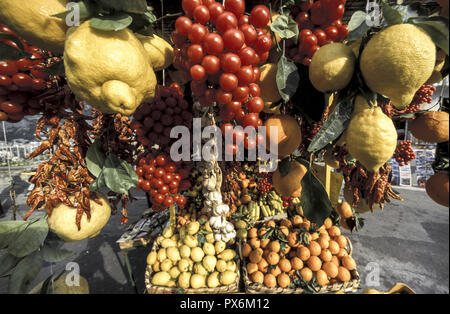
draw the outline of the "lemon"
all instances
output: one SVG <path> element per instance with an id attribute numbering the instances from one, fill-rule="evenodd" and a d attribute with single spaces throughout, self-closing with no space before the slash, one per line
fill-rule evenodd
<path id="1" fill-rule="evenodd" d="M 29 0 L 25 2 L 14 0 L 0 0 L 0 22 L 7 25 L 16 32 L 29 43 L 42 49 L 50 51 L 57 54 L 62 54 L 64 50 L 65 35 L 68 28 L 64 19 L 51 16 L 66 11 L 66 4 L 70 1 L 64 0 Z"/>
<path id="2" fill-rule="evenodd" d="M 87 215 L 83 213 L 81 220 L 81 228 L 79 231 L 76 225 L 76 217 L 77 209 L 69 207 L 63 204 L 61 204 L 54 208 L 51 215 L 47 219 L 50 230 L 51 230 L 61 238 L 67 242 L 78 241 L 88 238 L 92 238 L 98 235 L 109 219 L 111 214 L 111 209 L 107 199 L 104 195 L 97 193 L 97 197 L 101 200 L 102 204 L 101 206 L 94 201 L 90 200 L 91 213 L 91 217 L 88 221 Z M 70 197 L 70 202 L 75 202 L 74 197 Z"/>
<path id="3" fill-rule="evenodd" d="M 88 281 L 83 277 L 79 275 L 79 285 L 77 285 L 75 281 L 70 287 L 65 280 L 68 279 L 69 284 L 72 284 L 72 279 L 73 281 L 72 275 L 66 274 L 60 277 L 59 279 L 55 280 L 57 276 L 55 274 L 53 277 L 54 280 L 53 285 L 50 284 L 44 294 L 89 294 L 89 288 Z M 28 294 L 40 294 L 45 281 L 43 281 L 29 291 Z M 69 278 L 66 277 L 69 275 Z"/>
<path id="4" fill-rule="evenodd" d="M 389 27 L 378 33 L 371 38 L 362 53 L 360 61 L 360 66 L 363 77 L 367 85 L 372 91 L 383 95 L 389 98 L 397 109 L 401 109 L 410 104 L 416 92 L 431 76 L 435 66 L 436 54 L 436 47 L 429 35 L 420 28 L 410 24 L 397 24 Z"/>
<path id="5" fill-rule="evenodd" d="M 442 50 L 440 48 L 437 52 L 436 59 L 436 63 L 432 74 L 425 84 L 428 85 L 432 85 L 437 83 L 443 80 L 446 77 L 442 77 L 442 75 L 441 71 L 443 68 L 445 64 L 445 60 L 446 56 L 445 52 Z"/>
<path id="6" fill-rule="evenodd" d="M 397 144 L 397 131 L 391 119 L 383 113 L 380 107 L 376 107 L 363 110 L 352 117 L 345 133 L 345 138 L 350 155 L 357 159 L 367 170 L 376 172 L 391 158 L 395 151 Z"/>
<path id="7" fill-rule="evenodd" d="M 144 101 L 151 102 L 154 98 L 157 81 L 155 74 L 149 62 L 148 57 L 142 45 L 130 30 L 124 29 L 116 32 L 100 31 L 89 26 L 89 20 L 79 26 L 69 29 L 66 40 L 64 56 L 65 69 L 69 87 L 79 100 L 84 100 L 93 107 L 107 114 L 121 113 L 127 116 L 133 114 L 137 107 Z"/>
<path id="8" fill-rule="evenodd" d="M 261 74 L 259 83 L 258 81 L 261 92 L 260 96 L 263 100 L 265 104 L 264 112 L 274 114 L 280 113 L 279 109 L 280 109 L 281 105 L 274 108 L 270 108 L 272 104 L 277 102 L 281 100 L 281 96 L 279 92 L 277 83 L 276 82 L 276 76 L 278 68 L 276 64 L 271 63 L 267 63 L 260 67 Z"/>
<path id="9" fill-rule="evenodd" d="M 138 39 L 142 44 L 148 55 L 153 68 L 156 72 L 167 68 L 173 63 L 174 56 L 173 47 L 166 41 L 162 38 L 154 34 L 151 36 L 144 36 L 139 34 L 135 34 Z"/>
<path id="10" fill-rule="evenodd" d="M 316 89 L 324 93 L 337 91 L 346 87 L 351 81 L 355 68 L 356 58 L 351 48 L 341 43 L 334 43 L 322 46 L 313 56 L 309 69 L 309 77 L 312 84 Z"/>

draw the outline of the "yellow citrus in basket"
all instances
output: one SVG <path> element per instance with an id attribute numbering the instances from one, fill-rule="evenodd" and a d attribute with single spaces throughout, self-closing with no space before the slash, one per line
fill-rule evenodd
<path id="1" fill-rule="evenodd" d="M 268 238 L 265 239 L 260 241 L 260 246 L 262 249 L 266 249 L 270 243 L 272 241 Z"/>
<path id="2" fill-rule="evenodd" d="M 281 246 L 279 242 L 280 241 L 274 240 L 272 241 L 271 241 L 268 247 L 268 249 L 272 252 L 278 253 L 280 251 L 281 247 Z"/>
<path id="3" fill-rule="evenodd" d="M 317 283 L 321 286 L 326 286 L 331 282 L 329 282 L 327 273 L 323 270 L 321 269 L 316 272 L 316 279 Z"/>
<path id="4" fill-rule="evenodd" d="M 267 230 L 265 227 L 260 227 L 262 228 L 258 229 L 258 237 L 261 238 L 266 234 Z"/>
<path id="5" fill-rule="evenodd" d="M 297 233 L 290 233 L 287 238 L 288 242 L 288 245 L 293 248 L 295 248 L 299 246 L 298 235 Z"/>
<path id="6" fill-rule="evenodd" d="M 321 253 L 322 249 L 320 245 L 315 241 L 311 241 L 309 245 L 308 246 L 309 251 L 312 256 L 319 256 Z"/>
<path id="7" fill-rule="evenodd" d="M 291 268 L 295 270 L 300 270 L 304 267 L 304 263 L 303 262 L 300 258 L 296 257 L 293 257 L 291 260 Z"/>
<path id="8" fill-rule="evenodd" d="M 348 244 L 348 240 L 347 239 L 344 235 L 339 235 L 341 236 L 337 236 L 334 240 L 338 243 L 341 248 L 346 248 Z"/>
<path id="9" fill-rule="evenodd" d="M 256 228 L 251 228 L 248 233 L 248 237 L 252 239 L 255 238 L 257 238 L 258 234 L 258 229 Z"/>
<path id="10" fill-rule="evenodd" d="M 254 263 L 248 263 L 246 267 L 248 274 L 251 275 L 256 272 L 258 271 L 258 265 Z"/>
<path id="11" fill-rule="evenodd" d="M 322 249 L 327 249 L 329 246 L 329 240 L 323 236 L 320 236 L 318 240 L 317 241 L 317 242 L 320 246 Z"/>
<path id="12" fill-rule="evenodd" d="M 90 27 L 88 20 L 79 26 L 70 28 L 67 33 L 64 54 L 65 72 L 70 89 L 80 101 L 85 101 L 93 107 L 106 114 L 120 113 L 128 116 L 133 114 L 139 105 L 144 101 L 152 102 L 154 98 L 157 81 L 145 50 L 140 42 L 128 28 L 118 31 L 102 31 Z"/>
<path id="13" fill-rule="evenodd" d="M 269 288 L 275 288 L 277 284 L 276 277 L 274 275 L 270 274 L 266 274 L 264 277 L 264 285 Z"/>
<path id="14" fill-rule="evenodd" d="M 427 33 L 421 28 L 412 24 L 405 23 L 391 26 L 374 35 L 363 49 L 360 60 L 360 68 L 364 79 L 367 85 L 372 91 L 390 98 L 396 108 L 401 109 L 410 104 L 416 92 L 430 77 L 435 67 L 436 55 L 436 47 L 433 41 Z"/>
<path id="15" fill-rule="evenodd" d="M 329 241 L 329 246 L 328 248 L 333 255 L 334 255 L 338 254 L 340 250 L 340 246 L 339 245 L 336 241 L 332 240 Z"/>
<path id="16" fill-rule="evenodd" d="M 351 279 L 351 275 L 349 271 L 349 270 L 344 267 L 340 266 L 339 268 L 338 266 L 338 274 L 337 278 L 342 282 L 349 282 Z"/>
<path id="17" fill-rule="evenodd" d="M 320 270 L 322 266 L 322 262 L 319 257 L 315 256 L 311 256 L 307 261 L 306 263 L 311 270 L 316 272 L 316 271 Z"/>
<path id="18" fill-rule="evenodd" d="M 332 255 L 330 251 L 331 250 L 325 249 L 323 249 L 319 256 L 322 261 L 325 262 L 330 262 L 332 259 Z"/>
<path id="19" fill-rule="evenodd" d="M 346 269 L 351 270 L 355 270 L 356 268 L 356 263 L 354 259 L 351 256 L 347 255 L 342 258 L 342 264 Z"/>
<path id="20" fill-rule="evenodd" d="M 254 273 L 251 276 L 251 281 L 254 283 L 263 284 L 264 280 L 264 274 L 262 272 L 258 271 Z"/>
<path id="21" fill-rule="evenodd" d="M 258 264 L 258 270 L 264 273 L 266 273 L 268 271 L 268 267 L 269 265 L 267 261 L 265 260 L 267 259 L 262 258 Z"/>
<path id="22" fill-rule="evenodd" d="M 278 264 L 280 260 L 280 256 L 276 253 L 274 252 L 270 252 L 267 257 L 267 262 L 271 265 L 273 266 Z"/>
<path id="23" fill-rule="evenodd" d="M 291 271 L 292 267 L 291 263 L 288 259 L 284 258 L 279 261 L 279 267 L 282 272 L 289 273 L 287 272 Z"/>
<path id="24" fill-rule="evenodd" d="M 326 229 L 328 229 L 332 227 L 333 225 L 333 220 L 332 222 L 331 218 L 326 218 L 324 222 L 324 225 Z"/>
<path id="25" fill-rule="evenodd" d="M 292 222 L 292 224 L 295 226 L 293 227 L 298 227 L 303 223 L 303 219 L 300 215 L 296 215 L 291 218 Z"/>
<path id="26" fill-rule="evenodd" d="M 342 248 L 340 248 L 339 253 L 337 255 L 338 258 L 341 258 L 348 255 L 348 251 L 346 249 Z"/>
<path id="27" fill-rule="evenodd" d="M 255 249 L 260 248 L 261 242 L 258 238 L 252 238 L 249 242 L 250 246 Z"/>
<path id="28" fill-rule="evenodd" d="M 308 267 L 304 267 L 304 268 L 300 270 L 300 274 L 303 279 L 307 282 L 311 281 L 313 277 L 313 272 Z"/>
<path id="29" fill-rule="evenodd" d="M 2 0 L 0 3 L 0 21 L 7 25 L 30 44 L 57 54 L 62 54 L 64 50 L 64 45 L 66 33 L 68 27 L 65 19 L 52 16 L 66 11 L 67 0 L 29 0 L 25 2 L 14 0 Z"/>
<path id="30" fill-rule="evenodd" d="M 336 278 L 338 275 L 338 266 L 332 262 L 327 262 L 323 264 L 322 268 L 326 273 L 328 277 L 332 278 Z"/>
<path id="31" fill-rule="evenodd" d="M 393 155 L 397 146 L 397 141 L 398 135 L 392 119 L 385 115 L 380 107 L 373 108 L 364 110 L 351 118 L 349 125 L 344 135 L 350 155 L 357 159 L 366 169 L 372 172 L 377 172 Z"/>
<path id="32" fill-rule="evenodd" d="M 333 256 L 331 262 L 335 264 L 335 265 L 339 267 L 341 265 L 338 257 L 337 256 Z"/>
<path id="33" fill-rule="evenodd" d="M 251 246 L 247 243 L 245 243 L 242 248 L 242 253 L 243 257 L 249 257 L 251 252 L 252 252 L 252 250 Z"/>
<path id="34" fill-rule="evenodd" d="M 297 257 L 298 257 L 304 262 L 305 262 L 310 258 L 311 254 L 308 248 L 306 247 L 301 247 L 297 248 Z"/>
<path id="35" fill-rule="evenodd" d="M 262 250 L 258 249 L 254 249 L 256 250 L 253 250 L 249 257 L 250 261 L 253 263 L 257 264 L 261 261 L 262 257 Z"/>
<path id="36" fill-rule="evenodd" d="M 291 283 L 290 277 L 285 273 L 281 273 L 277 278 L 277 282 L 279 287 L 284 288 L 288 288 Z"/>
<path id="37" fill-rule="evenodd" d="M 269 228 L 275 228 L 276 226 L 276 225 L 275 221 L 271 220 L 268 221 L 264 224 Z"/>
<path id="38" fill-rule="evenodd" d="M 270 270 L 270 274 L 275 275 L 273 276 L 278 277 L 282 272 L 279 266 L 278 265 L 274 267 Z"/>
<path id="39" fill-rule="evenodd" d="M 336 237 L 341 235 L 341 231 L 340 231 L 339 227 L 335 226 L 333 226 L 328 229 L 329 236 L 330 235 L 332 237 Z"/>

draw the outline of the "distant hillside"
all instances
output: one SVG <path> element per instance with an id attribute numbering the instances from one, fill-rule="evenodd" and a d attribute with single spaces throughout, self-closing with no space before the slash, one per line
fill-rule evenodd
<path id="1" fill-rule="evenodd" d="M 21 140 L 36 141 L 35 132 L 37 122 L 40 116 L 34 116 L 30 117 L 26 117 L 21 121 L 17 123 L 11 123 L 5 122 L 6 130 L 6 134 L 8 142 L 12 142 L 14 140 Z M 3 130 L 0 123 L 0 139 L 3 143 L 4 139 Z"/>

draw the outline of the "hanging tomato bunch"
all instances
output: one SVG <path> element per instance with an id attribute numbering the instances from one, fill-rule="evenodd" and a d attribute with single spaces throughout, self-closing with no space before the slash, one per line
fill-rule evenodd
<path id="1" fill-rule="evenodd" d="M 341 19 L 344 16 L 346 0 L 322 0 L 318 1 L 310 0 L 306 0 L 299 5 L 291 8 L 291 13 L 299 28 L 299 45 L 294 45 L 293 41 L 289 41 L 289 45 L 288 56 L 297 62 L 300 62 L 306 66 L 310 65 L 312 57 L 321 46 L 331 43 L 341 41 L 347 37 L 349 31 L 347 25 L 343 25 Z"/>
<path id="2" fill-rule="evenodd" d="M 20 42 L 23 46 L 25 52 L 31 54 L 31 58 L 25 58 L 15 61 L 6 60 L 0 61 L 0 121 L 7 121 L 12 123 L 16 123 L 23 119 L 25 115 L 35 115 L 42 111 L 41 104 L 32 98 L 51 86 L 51 77 L 44 71 L 46 67 L 44 60 L 48 59 L 47 55 L 37 47 L 30 46 L 6 25 L 0 24 L 0 32 L 14 36 L 17 40 L 15 41 L 7 39 L 0 39 L 1 42 L 19 50 L 21 49 L 16 42 Z"/>
<path id="3" fill-rule="evenodd" d="M 270 20 L 270 11 L 265 5 L 259 5 L 254 7 L 249 16 L 244 14 L 245 10 L 245 0 L 230 0 L 225 2 L 225 6 L 213 0 L 183 0 L 182 5 L 186 15 L 178 18 L 175 25 L 176 29 L 172 34 L 172 40 L 176 46 L 174 66 L 180 70 L 186 72 L 191 80 L 191 89 L 195 98 L 205 107 L 211 106 L 215 102 L 221 105 L 220 114 L 222 121 L 227 122 L 235 121 L 244 127 L 251 126 L 256 127 L 263 125 L 259 115 L 264 108 L 264 102 L 260 96 L 260 89 L 258 83 L 261 73 L 258 64 L 264 63 L 269 58 L 269 51 L 272 46 L 272 37 L 263 30 L 268 24 Z"/>

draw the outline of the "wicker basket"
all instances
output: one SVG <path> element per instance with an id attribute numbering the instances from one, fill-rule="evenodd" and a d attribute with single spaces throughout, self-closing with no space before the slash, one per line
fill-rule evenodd
<path id="1" fill-rule="evenodd" d="M 235 293 L 239 291 L 240 275 L 240 263 L 238 260 L 237 265 L 237 276 L 235 281 L 233 284 L 226 286 L 222 286 L 215 288 L 188 289 L 182 289 L 177 287 L 169 288 L 171 287 L 156 286 L 151 284 L 151 278 L 153 271 L 150 265 L 147 265 L 145 275 L 145 285 L 148 293 L 151 294 L 222 294 Z M 155 242 L 152 249 L 154 252 L 160 248 Z"/>
<path id="2" fill-rule="evenodd" d="M 268 288 L 265 286 L 260 284 L 254 283 L 250 280 L 247 270 L 246 259 L 242 255 L 242 243 L 240 243 L 239 252 L 242 263 L 243 280 L 245 287 L 245 291 L 250 294 L 304 294 L 309 293 L 308 291 L 300 288 L 295 289 L 287 288 Z M 355 293 L 360 287 L 360 278 L 359 274 L 356 269 L 350 272 L 351 276 L 351 280 L 349 282 L 341 283 L 335 283 L 335 284 L 322 287 L 315 293 L 322 294 L 331 293 L 335 293 L 339 291 L 346 293 Z M 347 251 L 350 256 L 353 252 L 353 246 L 349 238 L 346 237 L 348 245 L 347 246 Z"/>

